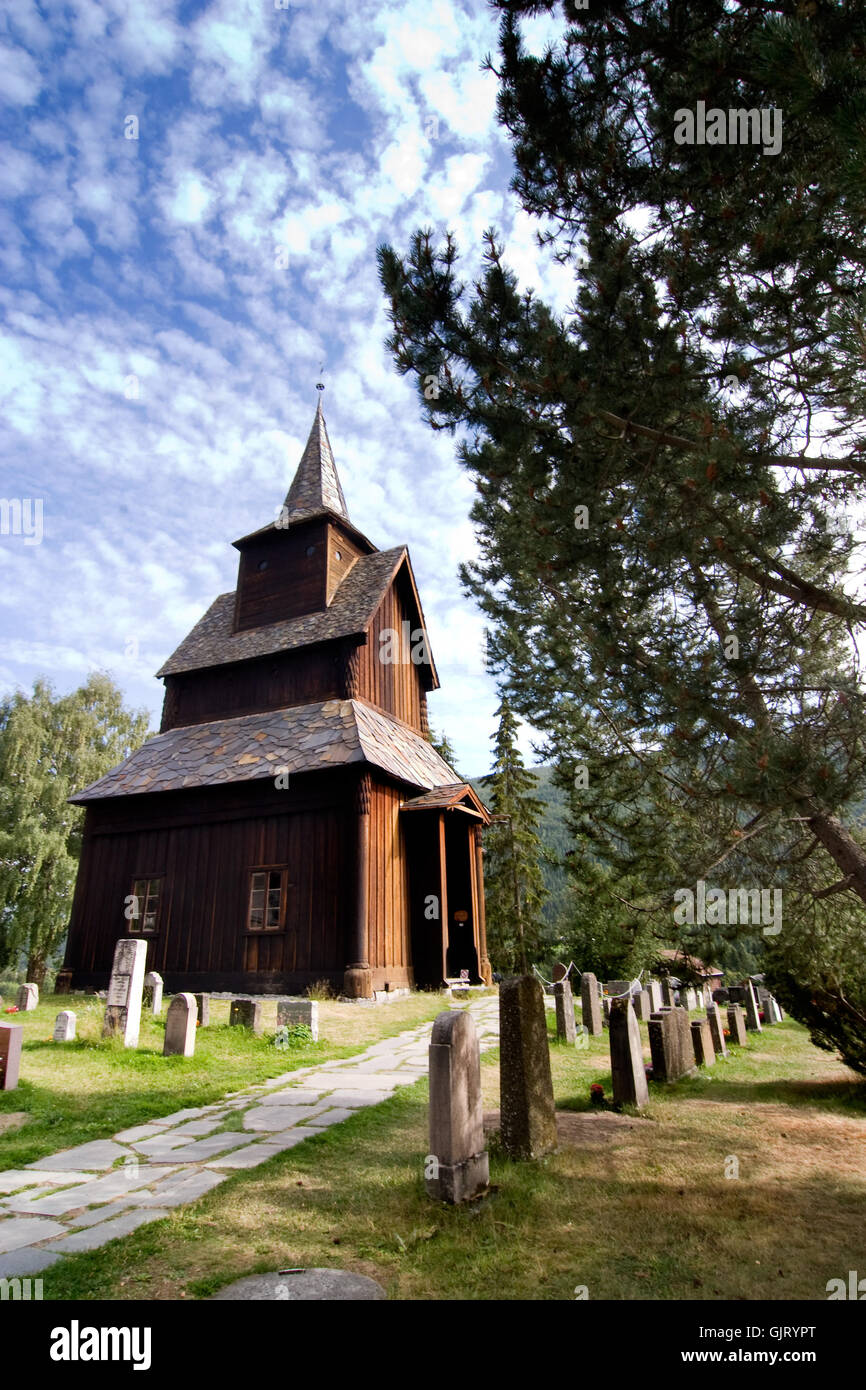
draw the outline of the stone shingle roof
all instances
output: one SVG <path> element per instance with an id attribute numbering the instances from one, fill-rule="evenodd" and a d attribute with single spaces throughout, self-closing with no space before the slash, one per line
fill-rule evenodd
<path id="1" fill-rule="evenodd" d="M 282 769 L 298 774 L 351 764 L 369 764 L 418 789 L 455 785 L 455 773 L 423 737 L 374 708 L 356 700 L 330 701 L 172 729 L 151 739 L 125 761 L 96 782 L 68 799 L 77 804 L 105 798 L 221 785 L 272 778 Z"/>
<path id="2" fill-rule="evenodd" d="M 347 506 L 340 482 L 323 415 L 321 399 L 319 400 L 313 425 L 298 468 L 284 503 L 290 524 L 328 511 L 349 520 Z"/>
<path id="3" fill-rule="evenodd" d="M 458 809 L 478 816 L 486 822 L 489 821 L 489 811 L 468 783 L 457 783 L 450 786 L 438 786 L 419 795 L 404 803 L 401 808 L 402 811 L 424 811 L 434 809 Z"/>
<path id="4" fill-rule="evenodd" d="M 272 654 L 330 640 L 364 633 L 377 610 L 395 573 L 407 555 L 406 548 L 401 546 L 359 557 L 339 586 L 329 608 L 260 627 L 233 632 L 235 591 L 220 595 L 157 673 L 158 677 Z"/>

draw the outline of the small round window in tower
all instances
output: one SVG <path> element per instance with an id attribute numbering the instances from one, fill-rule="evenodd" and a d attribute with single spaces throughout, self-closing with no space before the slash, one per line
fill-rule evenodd
<path id="1" fill-rule="evenodd" d="M 334 553 L 336 561 L 340 561 L 342 558 L 342 553 L 337 549 Z"/>
<path id="2" fill-rule="evenodd" d="M 312 557 L 315 553 L 315 545 L 311 545 L 306 548 L 306 555 L 308 558 Z"/>
<path id="3" fill-rule="evenodd" d="M 268 559 L 264 559 L 259 562 L 257 567 L 259 571 L 265 571 L 268 567 Z"/>

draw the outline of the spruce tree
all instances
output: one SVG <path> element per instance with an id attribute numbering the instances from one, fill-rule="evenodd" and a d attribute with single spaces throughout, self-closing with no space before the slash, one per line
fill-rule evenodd
<path id="1" fill-rule="evenodd" d="M 483 795 L 495 818 L 485 834 L 485 894 L 488 952 L 495 968 L 504 973 L 526 972 L 540 956 L 544 922 L 541 910 L 547 894 L 540 867 L 544 851 L 537 831 L 544 807 L 533 795 L 538 779 L 525 768 L 517 743 L 517 719 L 507 699 L 503 697 L 497 712 L 493 772 L 482 781 Z"/>
<path id="2" fill-rule="evenodd" d="M 845 822 L 845 808 L 866 781 L 866 705 L 854 640 L 866 607 L 853 584 L 860 550 L 847 518 L 866 502 L 866 16 L 860 4 L 648 0 L 565 5 L 561 40 L 537 58 L 521 42 L 520 15 L 554 10 L 554 4 L 500 0 L 499 115 L 512 140 L 516 169 L 513 187 L 552 255 L 575 272 L 575 299 L 564 315 L 519 289 L 494 232 L 487 233 L 483 274 L 468 288 L 459 281 L 455 239 L 418 231 L 405 257 L 380 247 L 380 269 L 394 328 L 389 342 L 399 371 L 416 374 L 420 404 L 434 428 L 461 429 L 460 458 L 476 479 L 480 559 L 462 573 L 493 627 L 492 654 L 516 709 L 547 736 L 550 756 L 588 769 L 579 808 L 585 845 L 634 879 L 636 910 L 664 911 L 675 889 L 716 866 L 738 884 L 767 871 L 797 895 L 844 892 L 866 902 L 866 851 Z M 714 132 L 681 144 L 684 113 L 695 121 L 708 112 L 745 112 L 739 140 Z M 427 401 L 422 383 L 433 372 L 446 386 Z M 773 149 L 773 113 L 781 113 L 781 147 Z"/>

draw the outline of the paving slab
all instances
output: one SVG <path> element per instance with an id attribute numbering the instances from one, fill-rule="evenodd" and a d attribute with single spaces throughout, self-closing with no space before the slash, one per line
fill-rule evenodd
<path id="1" fill-rule="evenodd" d="M 113 1219 L 67 1235 L 62 1239 L 45 1246 L 46 1250 L 60 1254 L 69 1254 L 98 1248 L 113 1240 L 129 1234 L 142 1224 L 163 1218 L 169 1214 L 167 1210 L 131 1210 Z"/>
<path id="2" fill-rule="evenodd" d="M 90 1180 L 93 1175 L 86 1172 L 21 1169 L 9 1169 L 0 1172 L 0 1192 L 12 1193 L 26 1188 L 67 1185 L 76 1182 L 84 1182 Z"/>
<path id="3" fill-rule="evenodd" d="M 67 1224 L 74 1228 L 80 1228 L 89 1227 L 110 1219 L 129 1209 L 131 1204 L 128 1199 L 124 1199 L 98 1207 L 93 1210 L 67 1218 Z"/>
<path id="4" fill-rule="evenodd" d="M 237 1131 L 233 1131 L 204 1138 L 179 1148 L 173 1148 L 163 1156 L 156 1154 L 150 1155 L 152 1163 L 196 1163 L 210 1158 L 221 1152 L 240 1147 L 256 1139 L 256 1134 L 247 1134 Z"/>
<path id="5" fill-rule="evenodd" d="M 86 1143 L 50 1156 L 25 1166 L 31 1170 L 47 1170 L 58 1171 L 67 1169 L 100 1170 L 111 1168 L 118 1159 L 131 1154 L 131 1150 L 109 1140 L 100 1140 Z"/>
<path id="6" fill-rule="evenodd" d="M 389 1098 L 393 1093 L 393 1089 L 378 1092 L 364 1091 L 354 1091 L 349 1089 L 332 1093 L 327 1099 L 327 1106 L 348 1109 L 355 1109 L 371 1105 L 376 1105 Z"/>
<path id="7" fill-rule="evenodd" d="M 7 1203 L 9 1209 L 26 1214 L 57 1216 L 84 1207 L 107 1202 L 133 1189 L 145 1187 L 165 1174 L 163 1169 L 145 1164 L 127 1164 L 99 1178 L 44 1196 L 18 1196 Z"/>
<path id="8" fill-rule="evenodd" d="M 306 1124 L 301 1128 L 325 1128 L 349 1118 L 357 1112 L 353 1109 L 345 1108 L 335 1108 L 322 1112 L 313 1118 L 311 1124 Z"/>
<path id="9" fill-rule="evenodd" d="M 38 1274 L 57 1262 L 60 1256 L 39 1248 L 28 1246 L 0 1256 L 0 1276 L 5 1278 L 19 1276 Z"/>
<path id="10" fill-rule="evenodd" d="M 244 1114 L 244 1129 L 258 1132 L 285 1130 L 298 1123 L 307 1123 L 324 1109 L 331 1106 L 330 1098 L 314 1106 L 294 1106 L 287 1105 L 279 1106 L 257 1107 Z"/>
<path id="11" fill-rule="evenodd" d="M 0 1254 L 5 1254 L 25 1246 L 33 1245 L 65 1232 L 65 1228 L 57 1222 L 44 1217 L 11 1216 L 0 1220 Z"/>
<path id="12" fill-rule="evenodd" d="M 153 1206 L 171 1208 L 195 1201 L 223 1181 L 228 1175 L 208 1171 L 203 1167 L 177 1173 L 163 1182 L 156 1184 L 147 1192 L 130 1194 L 130 1204 L 138 1208 L 147 1208 Z"/>
<path id="13" fill-rule="evenodd" d="M 164 1122 L 149 1122 L 123 1131 L 114 1136 L 116 1140 L 126 1143 L 143 1140 L 153 1137 L 163 1132 L 165 1127 Z"/>
<path id="14" fill-rule="evenodd" d="M 257 1106 L 276 1106 L 290 1104 L 294 1106 L 311 1106 L 320 1101 L 328 1092 L 324 1089 L 315 1091 L 289 1087 L 270 1094 L 257 1099 Z"/>

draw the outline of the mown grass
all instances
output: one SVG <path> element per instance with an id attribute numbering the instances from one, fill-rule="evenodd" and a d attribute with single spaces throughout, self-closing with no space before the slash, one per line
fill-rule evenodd
<path id="1" fill-rule="evenodd" d="M 351 1055 L 380 1040 L 432 1018 L 444 1007 L 441 995 L 420 994 L 379 1007 L 319 1003 L 319 1041 L 281 1051 L 274 1046 L 276 1003 L 264 1004 L 264 1033 L 258 1038 L 244 1028 L 228 1026 L 229 1000 L 212 1000 L 209 1027 L 197 1029 L 195 1057 L 162 1057 L 167 999 L 158 1020 L 143 1011 L 139 1047 L 127 1050 L 118 1039 L 101 1039 L 105 1002 L 90 995 L 49 996 L 29 1013 L 0 1014 L 0 1021 L 22 1024 L 25 1030 L 19 1085 L 14 1091 L 0 1093 L 0 1169 L 21 1166 L 56 1152 L 180 1110 L 212 1103 L 225 1095 L 291 1070 Z M 63 1008 L 77 1013 L 77 1041 L 57 1044 L 52 1039 L 55 1016 Z"/>
<path id="2" fill-rule="evenodd" d="M 611 1089 L 606 1035 L 585 1051 L 551 1045 L 552 1068 L 562 1131 L 559 1152 L 537 1163 L 511 1163 L 491 1135 L 491 1196 L 459 1210 L 436 1205 L 423 1192 L 423 1164 L 428 1148 L 425 1080 L 251 1172 L 238 1173 L 200 1201 L 101 1250 L 72 1257 L 44 1273 L 46 1299 L 198 1299 L 247 1274 L 290 1267 L 333 1266 L 367 1274 L 383 1283 L 390 1297 L 416 1300 L 571 1299 L 585 1286 L 591 1299 L 826 1299 L 826 1281 L 863 1264 L 862 1215 L 866 1184 L 866 1101 L 863 1084 L 832 1057 L 813 1048 L 803 1028 L 788 1020 L 691 1081 L 652 1089 L 650 1108 L 640 1116 L 601 1113 L 589 1104 L 589 1085 L 596 1081 Z M 498 1055 L 489 1053 L 482 1068 L 485 1110 L 498 1109 Z M 725 1177 L 736 1157 L 740 1177 Z"/>

